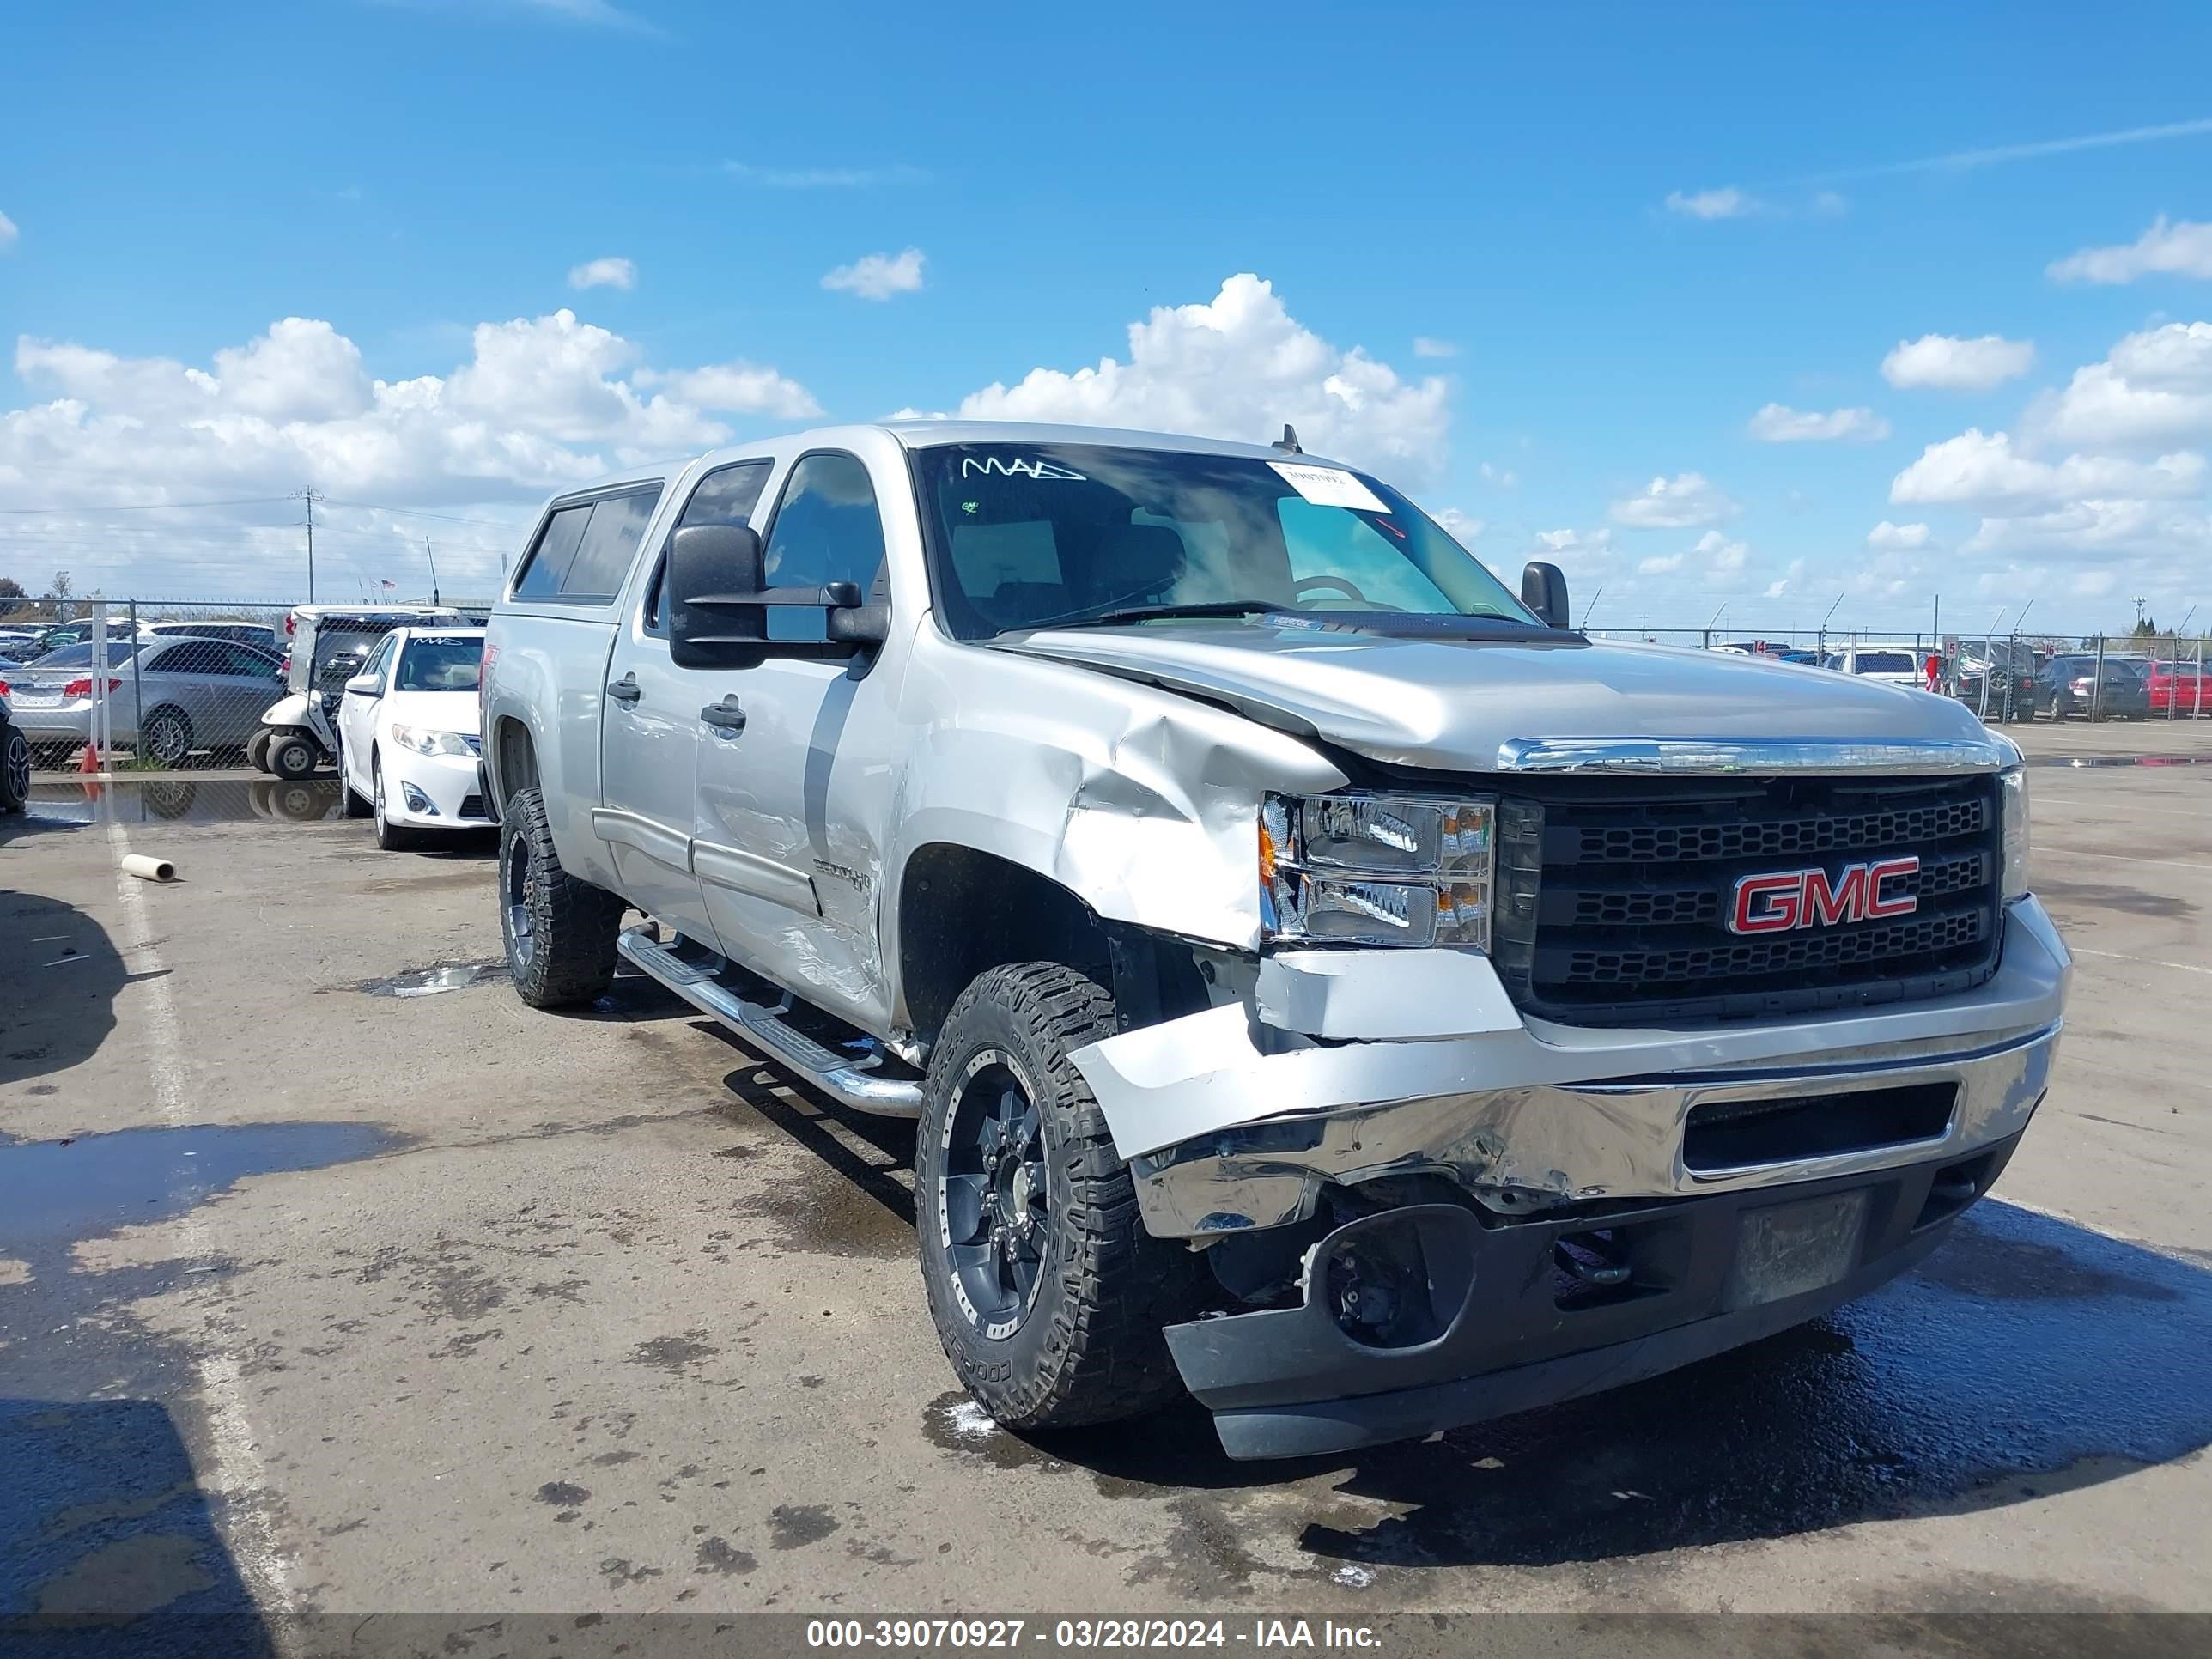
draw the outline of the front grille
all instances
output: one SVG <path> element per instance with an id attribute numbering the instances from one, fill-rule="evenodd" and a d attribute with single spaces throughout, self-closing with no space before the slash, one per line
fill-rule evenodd
<path id="1" fill-rule="evenodd" d="M 1994 777 L 1934 779 L 1644 780 L 1567 778 L 1522 782 L 1498 806 L 1499 867 L 1492 957 L 1517 1005 L 1545 1017 L 1582 1024 L 1758 1017 L 1949 994 L 1979 982 L 1995 970 L 1999 941 L 2000 815 Z M 1819 867 L 1834 882 L 1848 864 L 1917 855 L 1918 872 L 1885 885 L 1887 896 L 1911 893 L 1918 906 L 1911 915 L 1740 937 L 1726 926 L 1736 880 L 1748 875 Z"/>

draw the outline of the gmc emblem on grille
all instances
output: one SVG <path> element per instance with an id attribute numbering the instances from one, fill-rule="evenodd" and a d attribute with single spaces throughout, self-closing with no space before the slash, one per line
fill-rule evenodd
<path id="1" fill-rule="evenodd" d="M 1752 875 L 1740 878 L 1735 884 L 1729 927 L 1735 934 L 1756 934 L 1908 915 L 1917 908 L 1917 896 L 1885 890 L 1898 880 L 1917 874 L 1921 866 L 1917 855 L 1847 866 L 1832 882 L 1824 870 L 1815 868 Z"/>

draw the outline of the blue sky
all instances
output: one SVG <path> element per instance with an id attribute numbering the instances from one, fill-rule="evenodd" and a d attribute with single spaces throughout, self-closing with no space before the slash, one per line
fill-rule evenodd
<path id="1" fill-rule="evenodd" d="M 1938 590 L 1960 626 L 2023 603 L 2121 625 L 2141 592 L 2166 620 L 2212 590 L 2202 454 L 2212 442 L 2212 15 L 2201 5 L 2046 9 L 1569 8 L 728 8 L 655 0 L 312 0 L 309 4 L 52 9 L 9 24 L 0 143 L 0 568 L 35 589 L 64 563 L 85 588 L 294 597 L 290 490 L 313 485 L 337 499 L 323 544 L 339 582 L 398 577 L 425 531 L 482 586 L 526 505 L 586 464 L 832 417 L 955 409 L 993 385 L 1132 357 L 1131 324 L 1184 307 L 1109 390 L 1045 379 L 991 406 L 1243 428 L 1309 407 L 1333 448 L 1404 483 L 1499 568 L 1556 556 L 1603 625 L 1814 623 L 1839 593 L 1838 623 L 1912 626 Z M 888 277 L 824 284 L 873 254 Z M 629 283 L 573 287 L 595 260 Z M 246 503 L 154 514 L 149 501 Z M 1941 339 L 1882 372 L 1894 347 Z"/>

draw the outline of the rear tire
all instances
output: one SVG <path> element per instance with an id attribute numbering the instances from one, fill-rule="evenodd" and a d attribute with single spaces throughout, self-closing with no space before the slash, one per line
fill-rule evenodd
<path id="1" fill-rule="evenodd" d="M 943 1346 L 962 1382 L 995 1421 L 1019 1430 L 1051 1429 L 1118 1421 L 1158 1408 L 1181 1391 L 1162 1328 L 1193 1316 L 1200 1307 L 1201 1263 L 1188 1249 L 1146 1232 L 1130 1177 L 1090 1088 L 1066 1056 L 1116 1030 L 1109 992 L 1073 968 L 1040 961 L 993 969 L 970 984 L 950 1012 L 933 1053 L 916 1142 L 916 1206 L 921 1261 L 927 1301 Z"/>
<path id="2" fill-rule="evenodd" d="M 300 781 L 312 777 L 323 758 L 320 746 L 305 732 L 289 728 L 273 732 L 266 748 L 266 767 L 274 775 L 287 781 Z"/>
<path id="3" fill-rule="evenodd" d="M 184 711 L 172 705 L 162 705 L 146 714 L 137 738 L 139 751 L 167 770 L 185 765 L 193 749 L 192 723 Z"/>
<path id="4" fill-rule="evenodd" d="M 27 810 L 31 781 L 32 757 L 29 744 L 22 732 L 11 723 L 0 720 L 0 812 L 19 813 Z"/>
<path id="5" fill-rule="evenodd" d="M 520 790 L 507 802 L 502 817 L 499 866 L 501 927 L 511 978 L 521 1000 L 532 1007 L 556 1008 L 588 1003 L 604 993 L 614 976 L 620 921 L 628 907 L 620 896 L 568 874 L 562 868 L 540 792 L 534 787 Z"/>

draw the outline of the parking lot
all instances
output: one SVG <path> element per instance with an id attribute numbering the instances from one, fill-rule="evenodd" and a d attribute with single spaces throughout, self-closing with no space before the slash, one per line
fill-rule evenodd
<path id="1" fill-rule="evenodd" d="M 532 1013 L 503 984 L 489 845 L 381 854 L 325 783 L 45 784 L 0 856 L 0 1599 L 47 1611 L 380 1613 L 1230 1611 L 1860 1612 L 2211 1610 L 2212 1108 L 2201 1038 L 2212 986 L 2212 765 L 2037 768 L 2035 881 L 2078 956 L 2060 1080 L 1997 1189 L 1923 1269 L 1826 1322 L 1650 1382 L 1415 1445 L 1288 1466 L 1229 1463 L 1199 1413 L 1035 1444 L 996 1429 L 953 1389 L 913 1266 L 909 1132 L 830 1109 L 650 983 L 629 978 L 582 1018 Z M 2014 732 L 2045 760 L 2112 753 L 2107 732 Z M 131 850 L 173 860 L 178 884 L 148 887 L 117 873 Z M 2199 727 L 2129 741 L 2174 755 L 2207 750 Z"/>

